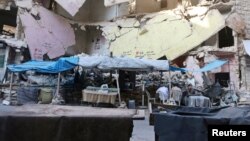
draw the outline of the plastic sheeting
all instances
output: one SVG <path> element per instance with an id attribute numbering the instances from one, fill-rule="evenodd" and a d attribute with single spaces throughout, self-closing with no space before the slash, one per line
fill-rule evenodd
<path id="1" fill-rule="evenodd" d="M 198 108 L 182 107 L 178 107 L 172 111 L 171 110 L 167 110 L 168 113 L 163 113 L 155 114 L 154 122 L 155 124 L 155 134 L 159 137 L 159 141 L 207 141 L 208 132 L 207 127 L 209 125 L 250 125 L 250 112 L 249 107 L 240 107 L 242 108 L 234 107 L 229 107 L 213 109 L 205 108 Z"/>
<path id="2" fill-rule="evenodd" d="M 156 60 L 142 59 L 123 57 L 119 57 L 97 56 L 79 56 L 77 57 L 67 57 L 61 58 L 57 61 L 30 61 L 22 64 L 12 65 L 8 65 L 8 69 L 13 72 L 21 72 L 31 70 L 38 72 L 45 73 L 57 73 L 71 69 L 78 65 L 79 65 L 86 69 L 95 68 L 106 70 L 118 69 L 123 70 L 160 70 L 164 71 L 169 69 L 169 65 L 167 60 Z"/>
<path id="3" fill-rule="evenodd" d="M 85 68 L 97 68 L 107 70 L 115 69 L 126 70 L 160 70 L 164 71 L 165 70 L 169 70 L 169 65 L 167 60 L 157 60 L 143 59 L 135 58 L 121 57 L 117 57 L 99 56 L 80 56 L 79 59 L 79 65 L 84 67 Z"/>
<path id="4" fill-rule="evenodd" d="M 172 71 L 176 71 L 189 72 L 205 72 L 210 71 L 222 66 L 228 62 L 227 60 L 216 60 L 214 61 L 213 61 L 209 63 L 202 68 L 198 70 L 192 70 L 185 68 L 180 68 L 172 66 L 170 66 L 170 70 Z"/>
<path id="5" fill-rule="evenodd" d="M 45 73 L 57 73 L 69 70 L 75 67 L 76 67 L 79 58 L 77 57 L 65 57 L 61 58 L 57 61 L 30 61 L 22 64 L 8 65 L 8 69 L 13 72 L 21 72 L 31 70 L 38 72 Z"/>
<path id="6" fill-rule="evenodd" d="M 19 87 L 17 90 L 17 98 L 18 104 L 33 104 L 38 103 L 38 101 L 39 89 L 35 87 Z"/>
<path id="7" fill-rule="evenodd" d="M 135 110 L 117 109 L 96 108 L 79 106 L 68 106 L 46 105 L 28 105 L 24 106 L 0 106 L 0 140 L 3 141 L 129 141 L 132 134 L 133 127 L 133 123 L 132 116 L 136 114 Z"/>

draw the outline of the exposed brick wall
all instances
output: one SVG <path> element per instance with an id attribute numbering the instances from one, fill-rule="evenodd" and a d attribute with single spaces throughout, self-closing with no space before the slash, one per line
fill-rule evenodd
<path id="1" fill-rule="evenodd" d="M 249 38 L 250 38 L 250 0 L 231 0 L 235 2 L 235 6 L 234 7 L 237 13 L 239 13 L 245 20 L 247 26 L 246 33 L 246 37 Z"/>

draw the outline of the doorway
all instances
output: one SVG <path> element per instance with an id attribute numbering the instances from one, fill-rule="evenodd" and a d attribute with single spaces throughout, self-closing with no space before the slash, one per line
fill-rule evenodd
<path id="1" fill-rule="evenodd" d="M 228 83 L 230 80 L 230 76 L 229 72 L 227 73 L 216 73 L 215 76 L 215 81 L 218 82 L 219 82 L 219 84 L 223 87 L 228 87 Z"/>

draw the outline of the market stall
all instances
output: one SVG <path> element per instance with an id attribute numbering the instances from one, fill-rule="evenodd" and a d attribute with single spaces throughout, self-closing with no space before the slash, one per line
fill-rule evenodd
<path id="1" fill-rule="evenodd" d="M 69 70 L 77 66 L 81 66 L 84 69 L 92 69 L 109 70 L 113 70 L 117 73 L 115 75 L 117 88 L 113 92 L 112 90 L 113 95 L 111 99 L 111 103 L 114 103 L 114 99 L 115 95 L 118 95 L 119 103 L 121 103 L 120 89 L 119 84 L 119 79 L 118 70 L 141 71 L 165 71 L 169 69 L 168 60 L 156 60 L 136 58 L 120 57 L 99 56 L 77 55 L 79 56 L 61 58 L 57 61 L 31 61 L 21 64 L 13 65 L 9 65 L 8 68 L 12 73 L 15 72 L 22 72 L 32 70 L 36 72 L 47 73 L 51 73 L 58 74 L 58 80 L 57 82 L 56 97 L 59 92 L 60 76 L 63 71 Z M 92 97 L 89 95 L 94 95 L 96 90 L 91 89 L 83 90 L 83 100 L 89 101 L 87 97 Z M 102 102 L 108 101 L 110 104 L 110 100 L 105 100 L 105 98 L 109 98 L 105 92 L 104 93 L 99 91 L 98 95 L 100 103 L 100 97 L 102 97 Z M 12 87 L 12 83 L 10 83 L 10 90 Z M 91 102 L 95 98 L 91 98 Z M 94 100 L 94 101 L 98 103 L 98 100 Z M 88 93 L 88 96 L 85 94 Z"/>
<path id="2" fill-rule="evenodd" d="M 121 103 L 120 89 L 119 84 L 119 79 L 118 70 L 138 71 L 165 71 L 169 70 L 169 65 L 167 60 L 160 60 L 144 59 L 138 58 L 118 57 L 98 56 L 96 56 L 80 55 L 78 65 L 83 67 L 84 68 L 95 68 L 103 70 L 115 70 L 116 74 L 117 91 L 119 99 L 119 103 Z M 104 94 L 99 94 L 99 96 L 102 95 L 106 95 Z M 92 95 L 97 95 L 93 93 Z"/>
<path id="3" fill-rule="evenodd" d="M 57 84 L 56 91 L 54 97 L 54 98 L 59 97 L 61 97 L 57 94 L 59 94 L 60 80 L 61 76 L 61 72 L 62 72 L 73 69 L 76 65 L 78 62 L 79 57 L 63 57 L 56 61 L 31 61 L 20 64 L 8 65 L 8 69 L 11 73 L 10 87 L 10 91 L 12 90 L 13 74 L 14 73 L 16 72 L 19 73 L 27 71 L 33 71 L 41 73 L 50 74 L 58 74 Z M 10 102 L 11 97 L 11 93 L 9 93 L 9 97 L 8 99 Z M 11 103 L 6 102 L 6 99 L 5 101 L 8 106 Z"/>
<path id="4" fill-rule="evenodd" d="M 195 69 L 179 68 L 174 66 L 170 66 L 170 71 L 176 71 L 188 73 L 202 73 L 211 71 L 220 67 L 229 62 L 226 60 L 215 60 L 210 62 L 201 68 L 199 69 Z M 202 94 L 196 95 L 194 95 L 188 96 L 187 101 L 185 101 L 185 105 L 187 106 L 194 107 L 209 107 L 213 104 L 209 101 L 211 101 L 210 97 L 212 96 L 208 95 L 205 96 L 209 96 L 209 98 L 204 96 L 204 91 L 200 89 L 194 87 L 195 91 L 200 91 L 198 92 Z M 195 84 L 191 84 L 190 81 L 185 82 L 188 83 L 192 85 L 192 86 Z M 170 98 L 173 98 L 173 95 L 170 95 Z M 215 93 L 214 95 L 220 95 L 216 93 Z M 194 78 L 193 80 L 195 81 Z"/>

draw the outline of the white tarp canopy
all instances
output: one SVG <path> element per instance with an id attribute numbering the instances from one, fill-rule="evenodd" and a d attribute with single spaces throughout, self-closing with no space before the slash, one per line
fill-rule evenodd
<path id="1" fill-rule="evenodd" d="M 85 68 L 96 68 L 106 70 L 137 70 L 141 71 L 148 70 L 154 70 L 165 71 L 169 70 L 169 65 L 167 60 L 158 60 L 144 59 L 134 58 L 122 57 L 118 57 L 98 56 L 79 56 L 78 55 L 79 59 L 78 65 L 79 65 Z"/>

